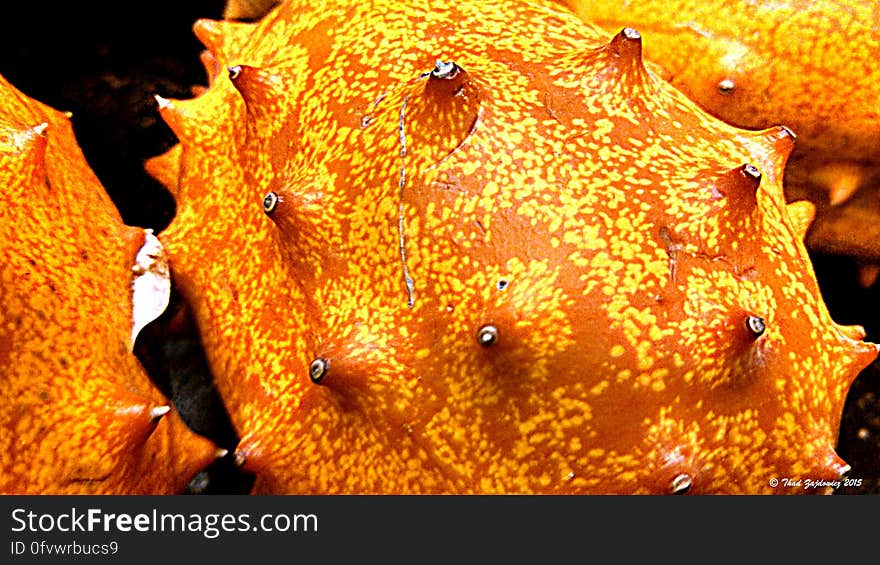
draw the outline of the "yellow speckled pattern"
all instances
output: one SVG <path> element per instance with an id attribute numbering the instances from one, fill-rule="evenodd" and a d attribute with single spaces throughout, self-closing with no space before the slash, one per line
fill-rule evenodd
<path id="1" fill-rule="evenodd" d="M 173 494 L 182 492 L 188 481 L 215 457 L 210 442 L 193 434 L 173 411 L 159 418 L 168 403 L 151 384 L 129 347 L 132 319 L 131 286 L 136 252 L 144 241 L 143 229 L 126 226 L 77 147 L 68 117 L 25 97 L 0 77 L 0 195 L 0 393 L 3 405 L 0 417 L 0 494 Z"/>
<path id="2" fill-rule="evenodd" d="M 833 450 L 845 392 L 858 371 L 878 355 L 858 328 L 840 328 L 829 318 L 801 240 L 811 209 L 796 204 L 792 221 L 784 203 L 780 177 L 793 140 L 783 127 L 751 132 L 720 123 L 646 69 L 641 62 L 642 38 L 633 29 L 604 34 L 550 2 L 390 2 L 285 2 L 255 26 L 249 39 L 213 55 L 231 71 L 197 99 L 166 103 L 160 111 L 182 141 L 179 165 L 165 158 L 166 173 L 178 169 L 178 215 L 164 234 L 175 277 L 194 308 L 215 377 L 242 439 L 238 453 L 257 476 L 258 493 L 643 493 L 694 492 L 767 493 L 770 477 L 830 478 L 846 469 Z"/>
<path id="3" fill-rule="evenodd" d="M 712 114 L 740 127 L 759 129 L 785 124 L 799 137 L 786 172 L 785 192 L 789 200 L 811 199 L 818 207 L 817 222 L 807 241 L 811 248 L 827 252 L 848 254 L 880 262 L 876 225 L 880 224 L 880 208 L 875 203 L 880 185 L 880 118 L 875 86 L 880 80 L 880 67 L 875 63 L 880 57 L 880 0 L 797 0 L 754 2 L 747 0 L 691 0 L 648 2 L 621 0 L 559 0 L 578 15 L 612 33 L 627 25 L 638 28 L 645 36 L 646 59 L 657 66 L 652 68 Z M 865 197 L 841 207 L 858 190 L 866 193 Z"/>

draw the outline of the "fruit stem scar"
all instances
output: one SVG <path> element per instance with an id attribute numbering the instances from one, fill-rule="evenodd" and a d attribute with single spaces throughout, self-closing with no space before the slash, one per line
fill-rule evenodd
<path id="1" fill-rule="evenodd" d="M 399 133 L 401 166 L 399 183 L 398 224 L 399 246 L 403 275 L 408 297 L 407 304 L 411 310 L 414 306 L 414 284 L 408 269 L 406 253 L 405 219 L 404 214 L 404 195 L 406 183 L 406 166 L 405 159 L 407 151 L 406 145 L 405 122 L 405 112 L 409 96 L 404 96 L 399 115 Z"/>

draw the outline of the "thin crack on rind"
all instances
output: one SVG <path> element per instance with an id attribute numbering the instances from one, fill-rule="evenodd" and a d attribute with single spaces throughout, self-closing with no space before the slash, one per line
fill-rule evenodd
<path id="1" fill-rule="evenodd" d="M 398 226 L 399 244 L 399 248 L 405 285 L 407 293 L 407 305 L 411 310 L 414 306 L 414 282 L 410 276 L 407 264 L 404 207 L 404 194 L 406 183 L 406 168 L 405 159 L 407 151 L 405 129 L 405 112 L 408 100 L 408 95 L 403 100 L 399 115 L 399 131 L 401 166 L 399 185 Z"/>

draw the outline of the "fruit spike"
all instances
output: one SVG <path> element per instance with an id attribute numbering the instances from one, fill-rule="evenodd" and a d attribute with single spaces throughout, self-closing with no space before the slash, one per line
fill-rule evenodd
<path id="1" fill-rule="evenodd" d="M 816 209 L 814 204 L 808 201 L 804 200 L 785 205 L 787 212 L 798 240 L 802 241 L 806 239 L 807 233 L 814 218 Z"/>
<path id="2" fill-rule="evenodd" d="M 12 173 L 24 179 L 30 179 L 30 183 L 42 183 L 45 176 L 45 169 L 44 165 L 47 142 L 46 133 L 49 127 L 48 123 L 44 122 L 32 127 L 27 127 L 22 130 L 13 130 L 6 132 L 7 138 L 4 142 L 4 146 L 8 149 L 9 155 L 0 155 L 4 167 L 8 167 Z M 16 187 L 23 188 L 29 185 L 26 181 L 10 187 L 10 191 Z M 17 197 L 24 197 L 26 194 L 16 194 Z"/>
<path id="3" fill-rule="evenodd" d="M 830 206 L 839 206 L 851 199 L 863 182 L 864 171 L 861 165 L 853 163 L 833 163 L 816 170 L 813 175 L 817 182 L 828 188 L 828 202 Z"/>
<path id="4" fill-rule="evenodd" d="M 299 90 L 295 81 L 288 81 L 285 73 L 280 73 L 271 69 L 261 69 L 243 65 L 236 65 L 228 68 L 228 75 L 231 82 L 241 95 L 247 109 L 247 133 L 251 150 L 265 156 L 286 155 L 296 149 L 287 145 L 291 141 L 281 134 L 282 129 L 290 117 L 285 107 L 275 104 L 276 100 L 283 99 L 286 92 Z M 272 163 L 277 167 L 282 163 Z"/>
<path id="5" fill-rule="evenodd" d="M 785 191 L 789 201 L 808 199 L 818 205 L 817 226 L 808 240 L 809 248 L 875 262 L 880 258 L 877 229 L 880 208 L 872 204 L 878 200 L 880 161 L 876 149 L 880 143 L 880 115 L 876 110 L 875 88 L 880 72 L 874 62 L 880 55 L 880 44 L 872 40 L 878 24 L 878 1 L 848 2 L 844 0 L 798 0 L 752 4 L 722 0 L 695 0 L 631 2 L 627 0 L 559 0 L 586 21 L 601 25 L 610 34 L 623 25 L 634 25 L 651 38 L 648 60 L 651 68 L 715 116 L 740 127 L 757 129 L 785 123 L 800 135 L 786 172 Z"/>
<path id="6" fill-rule="evenodd" d="M 273 101 L 282 95 L 282 90 L 286 88 L 282 82 L 285 77 L 274 72 L 245 65 L 236 65 L 228 68 L 228 76 L 234 87 L 240 92 L 253 119 L 258 121 L 264 119 L 269 121 L 264 124 L 257 124 L 258 130 L 263 127 L 271 128 L 273 115 L 281 113 L 281 119 L 286 118 L 283 107 L 274 112 Z"/>
<path id="7" fill-rule="evenodd" d="M 222 72 L 222 67 L 214 55 L 209 50 L 205 50 L 200 53 L 200 60 L 205 70 L 208 80 L 209 85 L 213 83 Z M 200 85 L 193 86 L 193 92 L 194 96 L 199 96 L 207 91 L 207 87 Z"/>
<path id="8" fill-rule="evenodd" d="M 154 97 L 160 114 L 178 138 L 183 139 L 187 139 L 193 135 L 191 129 L 193 125 L 186 112 L 186 103 L 183 101 L 167 99 L 157 94 Z"/>
<path id="9" fill-rule="evenodd" d="M 238 35 L 235 59 L 217 57 L 234 72 L 188 105 L 186 115 L 199 126 L 182 138 L 177 217 L 160 237 L 196 315 L 219 390 L 241 437 L 234 459 L 257 476 L 255 491 L 287 493 L 545 492 L 552 493 L 791 492 L 769 487 L 770 477 L 805 476 L 827 467 L 847 386 L 878 349 L 833 323 L 822 300 L 802 241 L 806 208 L 790 219 L 783 198 L 780 176 L 794 137 L 782 127 L 752 133 L 715 120 L 641 64 L 641 36 L 630 28 L 603 35 L 550 2 L 509 2 L 497 7 L 473 0 L 431 4 L 373 0 L 364 2 L 282 3 L 245 39 Z M 250 68 L 284 86 L 269 96 L 243 79 Z"/>
<path id="10" fill-rule="evenodd" d="M 158 405 L 151 399 L 129 391 L 119 388 L 109 396 L 110 400 L 104 405 L 95 410 L 96 422 L 105 430 L 108 437 L 115 434 L 119 437 L 111 443 L 117 445 L 119 449 L 123 449 L 127 446 L 141 446 L 156 430 L 161 421 L 171 412 L 171 407 L 167 405 Z"/>
<path id="11" fill-rule="evenodd" d="M 150 410 L 150 415 L 152 421 L 157 422 L 172 409 L 170 406 L 165 405 L 165 406 L 156 407 Z"/>
<path id="12" fill-rule="evenodd" d="M 642 46 L 641 35 L 637 30 L 628 27 L 621 30 L 612 40 L 610 44 L 610 50 L 618 56 L 625 62 L 632 64 L 634 68 L 639 70 L 643 69 L 642 60 Z"/>
<path id="13" fill-rule="evenodd" d="M 0 224 L 0 395 L 6 404 L 0 418 L 0 491 L 5 494 L 180 494 L 191 477 L 214 459 L 210 442 L 191 433 L 154 387 L 130 350 L 137 297 L 133 295 L 135 257 L 149 235 L 146 230 L 125 225 L 76 145 L 68 115 L 29 99 L 0 77 L 0 205 L 3 218 Z M 137 315 L 143 324 L 150 318 Z"/>
<path id="14" fill-rule="evenodd" d="M 148 159 L 145 163 L 145 170 L 152 176 L 156 178 L 174 194 L 176 193 L 178 180 L 180 174 L 179 165 L 182 152 L 182 145 L 177 144 L 164 153 Z"/>
<path id="15" fill-rule="evenodd" d="M 242 51 L 244 43 L 248 40 L 255 26 L 255 24 L 226 21 L 218 21 L 206 19 L 200 19 L 195 22 L 193 29 L 195 35 L 207 48 L 217 60 L 226 61 L 236 56 Z"/>

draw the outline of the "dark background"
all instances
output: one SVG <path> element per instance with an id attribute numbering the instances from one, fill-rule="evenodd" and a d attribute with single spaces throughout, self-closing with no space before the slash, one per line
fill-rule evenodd
<path id="1" fill-rule="evenodd" d="M 223 0 L 153 0 L 128 2 L 15 3 L 0 15 L 0 73 L 26 94 L 60 110 L 72 110 L 74 131 L 86 158 L 115 203 L 125 223 L 161 231 L 174 217 L 174 202 L 167 190 L 143 171 L 143 161 L 168 149 L 177 141 L 158 116 L 153 93 L 172 98 L 190 98 L 192 85 L 206 85 L 206 76 L 197 56 L 203 48 L 192 33 L 192 23 L 199 18 L 221 18 Z M 192 427 L 224 446 L 233 448 L 237 440 L 211 382 L 193 327 L 187 319 L 185 305 L 175 301 L 170 311 L 139 338 L 138 353 L 159 387 L 172 398 Z M 838 452 L 853 468 L 849 476 L 864 479 L 862 488 L 840 489 L 839 494 L 880 494 L 880 363 L 873 363 L 853 384 L 844 410 Z M 834 319 L 841 323 L 864 325 L 870 341 L 880 342 L 880 285 L 860 289 L 855 264 L 845 257 L 812 254 L 821 289 Z M 190 491 L 209 493 L 246 493 L 251 478 L 240 475 L 227 459 L 194 480 Z"/>

